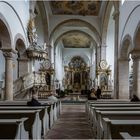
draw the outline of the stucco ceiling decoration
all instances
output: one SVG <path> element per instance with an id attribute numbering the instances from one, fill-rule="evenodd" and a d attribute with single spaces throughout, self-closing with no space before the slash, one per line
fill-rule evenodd
<path id="1" fill-rule="evenodd" d="M 67 33 L 66 35 L 62 37 L 62 41 L 65 48 L 89 48 L 91 43 L 91 38 L 90 38 L 86 35 L 83 33 L 75 32 L 71 32 L 73 33 Z"/>
<path id="2" fill-rule="evenodd" d="M 83 15 L 83 16 L 87 15 L 98 16 L 99 11 L 100 9 L 101 1 L 97 0 L 98 1 L 94 0 L 88 1 L 71 0 L 73 1 L 67 0 L 63 1 L 53 0 L 55 1 L 51 1 L 50 3 L 52 11 L 53 14 L 58 15 Z"/>

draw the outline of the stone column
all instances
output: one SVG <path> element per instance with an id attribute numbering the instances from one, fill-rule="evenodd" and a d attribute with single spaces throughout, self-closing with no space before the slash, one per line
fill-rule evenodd
<path id="1" fill-rule="evenodd" d="M 114 56 L 115 54 L 114 61 L 114 98 L 119 98 L 119 83 L 118 85 L 119 82 L 118 71 L 119 73 L 118 68 L 118 44 L 119 30 L 119 10 L 116 10 L 113 15 L 113 17 L 115 21 L 115 40 L 114 45 L 115 43 L 114 48 L 115 46 L 114 51 Z"/>
<path id="2" fill-rule="evenodd" d="M 140 99 L 140 83 L 139 85 L 140 81 L 140 51 L 136 51 L 132 53 L 133 65 L 133 89 L 132 94 L 135 95 L 137 95 Z"/>
<path id="3" fill-rule="evenodd" d="M 119 99 L 129 99 L 129 59 L 119 59 Z"/>
<path id="4" fill-rule="evenodd" d="M 13 100 L 13 59 L 14 53 L 15 53 L 17 52 L 11 49 L 2 49 L 4 57 L 5 57 L 5 100 Z"/>
<path id="5" fill-rule="evenodd" d="M 102 44 L 101 49 L 101 60 L 106 60 L 106 44 Z"/>

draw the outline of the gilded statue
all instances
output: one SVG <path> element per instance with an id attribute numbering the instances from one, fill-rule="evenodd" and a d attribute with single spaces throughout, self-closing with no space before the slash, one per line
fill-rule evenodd
<path id="1" fill-rule="evenodd" d="M 30 43 L 33 44 L 37 44 L 38 35 L 37 34 L 35 26 L 34 19 L 30 19 L 28 23 L 28 38 Z"/>

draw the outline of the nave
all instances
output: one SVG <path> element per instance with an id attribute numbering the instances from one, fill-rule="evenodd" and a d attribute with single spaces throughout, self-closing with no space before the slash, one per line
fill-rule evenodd
<path id="1" fill-rule="evenodd" d="M 91 128 L 88 123 L 85 111 L 85 105 L 84 103 L 80 104 L 81 103 L 76 104 L 70 103 L 64 103 L 66 104 L 62 104 L 62 112 L 60 116 L 56 122 L 53 126 L 51 130 L 50 130 L 45 138 L 48 139 L 92 139 L 93 137 L 91 130 Z"/>

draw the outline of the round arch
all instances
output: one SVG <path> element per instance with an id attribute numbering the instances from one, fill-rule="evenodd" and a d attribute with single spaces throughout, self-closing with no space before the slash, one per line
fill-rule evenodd
<path id="1" fill-rule="evenodd" d="M 105 44 L 106 44 L 107 32 L 109 20 L 111 11 L 114 5 L 112 1 L 108 2 L 107 1 L 106 8 L 103 22 L 103 26 L 102 37 L 102 43 Z"/>
<path id="2" fill-rule="evenodd" d="M 67 31 L 62 34 L 58 37 L 54 43 L 54 47 L 56 47 L 57 43 L 60 41 L 63 36 L 69 33 L 76 32 L 82 33 L 88 37 L 92 40 L 92 43 L 93 41 L 96 45 L 97 47 L 97 44 L 94 38 L 93 38 L 87 33 L 83 31 L 77 30 L 69 30 L 71 31 Z"/>
<path id="3" fill-rule="evenodd" d="M 91 40 L 95 45 L 96 48 L 97 46 L 97 44 L 95 40 L 87 33 L 82 31 L 76 30 L 70 30 L 72 31 L 67 31 L 58 37 L 56 41 L 54 43 L 54 47 L 52 53 L 53 51 L 52 56 L 52 58 L 55 64 L 55 55 L 56 51 L 55 53 L 56 47 L 58 43 L 64 35 L 69 34 L 67 33 L 76 32 L 74 31 L 78 32 L 83 33 L 87 36 L 91 38 Z M 96 50 L 96 49 L 95 48 L 95 50 Z"/>
<path id="4" fill-rule="evenodd" d="M 120 58 L 127 59 L 129 58 L 129 53 L 131 52 L 132 48 L 132 39 L 130 35 L 128 33 L 124 38 L 122 42 L 121 43 L 120 56 Z"/>
<path id="5" fill-rule="evenodd" d="M 140 22 L 139 22 L 135 31 L 133 40 L 134 46 L 134 50 L 140 50 Z"/>
<path id="6" fill-rule="evenodd" d="M 48 43 L 49 41 L 49 37 L 48 24 L 47 14 L 45 8 L 44 2 L 42 1 L 37 1 L 36 3 L 36 7 L 37 5 L 39 9 L 42 17 L 43 28 L 44 32 L 44 41 Z"/>
<path id="7" fill-rule="evenodd" d="M 99 33 L 96 28 L 89 23 L 85 21 L 78 19 L 68 19 L 70 20 L 66 20 L 60 23 L 55 27 L 51 33 L 49 39 L 51 43 L 53 37 L 55 33 L 59 31 L 63 26 L 70 25 L 76 25 L 74 26 L 79 25 L 77 26 L 82 25 L 88 27 L 92 32 L 96 34 L 98 41 L 99 44 L 101 41 L 101 37 Z"/>
<path id="8" fill-rule="evenodd" d="M 23 39 L 22 41 L 22 36 L 18 34 L 17 34 L 15 38 L 15 48 L 17 52 L 17 54 L 15 58 L 14 59 L 14 80 L 15 80 L 20 77 L 28 73 L 28 59 L 27 57 L 25 43 Z"/>
<path id="9" fill-rule="evenodd" d="M 12 34 L 10 28 L 10 27 L 7 22 L 3 15 L 0 13 L 0 27 L 2 30 L 0 32 L 0 38 L 1 46 L 2 48 L 7 47 L 11 48 L 13 43 L 11 42 L 13 42 L 11 38 L 12 38 Z"/>
<path id="10" fill-rule="evenodd" d="M 132 40 L 130 35 L 128 34 L 127 34 L 122 41 L 121 46 L 120 52 L 119 67 L 119 98 L 122 99 L 128 99 L 132 96 L 131 93 L 132 95 L 131 90 L 131 85 L 129 77 L 130 77 L 130 66 L 133 65 L 129 63 L 131 63 L 130 59 L 130 55 L 132 48 Z"/>

